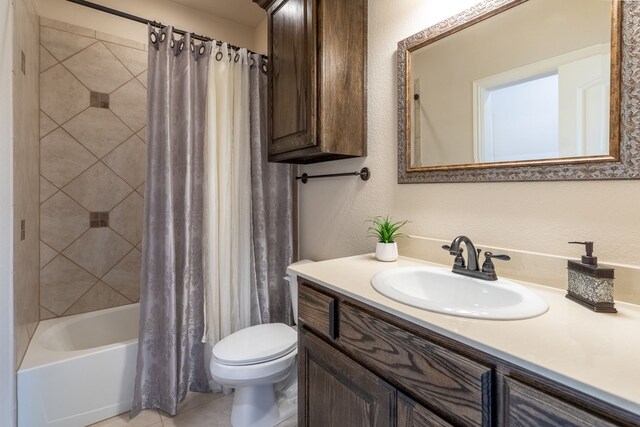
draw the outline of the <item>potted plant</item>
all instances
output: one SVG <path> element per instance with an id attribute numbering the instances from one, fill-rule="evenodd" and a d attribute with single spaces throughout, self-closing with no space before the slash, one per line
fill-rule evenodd
<path id="1" fill-rule="evenodd" d="M 368 221 L 372 224 L 368 229 L 368 237 L 374 237 L 377 239 L 376 250 L 376 257 L 378 260 L 387 262 L 396 261 L 398 257 L 398 252 L 397 245 L 395 241 L 396 238 L 406 236 L 398 231 L 408 222 L 407 220 L 395 222 L 392 222 L 391 218 L 387 215 L 386 217 L 376 216 Z"/>

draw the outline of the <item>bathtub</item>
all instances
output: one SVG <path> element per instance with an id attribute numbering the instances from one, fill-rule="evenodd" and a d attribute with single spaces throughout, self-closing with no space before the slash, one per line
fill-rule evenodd
<path id="1" fill-rule="evenodd" d="M 124 306 L 40 322 L 32 339 L 17 375 L 18 399 L 18 427 L 81 427 L 130 410 L 132 404 L 138 342 L 139 304 Z"/>

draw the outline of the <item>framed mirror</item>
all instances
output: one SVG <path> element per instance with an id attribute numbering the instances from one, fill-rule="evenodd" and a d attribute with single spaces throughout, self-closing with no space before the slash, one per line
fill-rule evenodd
<path id="1" fill-rule="evenodd" d="M 398 181 L 402 183 L 614 179 L 640 179 L 640 152 L 637 123 L 632 113 L 640 102 L 638 82 L 638 60 L 640 44 L 634 32 L 639 26 L 640 3 L 631 1 L 605 0 L 485 0 L 472 8 L 424 30 L 398 43 Z"/>

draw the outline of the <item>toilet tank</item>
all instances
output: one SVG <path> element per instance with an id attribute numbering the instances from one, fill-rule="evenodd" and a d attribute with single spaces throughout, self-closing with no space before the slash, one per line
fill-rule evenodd
<path id="1" fill-rule="evenodd" d="M 289 286 L 294 318 L 294 323 L 297 323 L 298 315 L 298 289 L 297 274 L 288 268 L 287 269 L 287 275 L 284 279 L 289 283 Z M 304 259 L 291 264 L 289 267 L 315 262 L 307 259 Z"/>

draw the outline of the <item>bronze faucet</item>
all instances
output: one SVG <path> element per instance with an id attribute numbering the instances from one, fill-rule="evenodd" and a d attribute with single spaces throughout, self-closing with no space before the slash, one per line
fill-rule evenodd
<path id="1" fill-rule="evenodd" d="M 495 255 L 490 252 L 485 252 L 485 260 L 480 270 L 478 260 L 482 249 L 476 249 L 471 240 L 465 236 L 458 236 L 452 241 L 451 245 L 445 245 L 441 247 L 448 251 L 452 255 L 456 257 L 454 261 L 452 272 L 463 275 L 477 278 L 485 280 L 497 280 L 497 277 L 492 259 L 496 259 L 508 261 L 511 258 L 507 255 Z M 467 260 L 466 264 L 463 255 L 463 248 L 460 247 L 460 243 L 464 243 L 467 249 Z"/>

